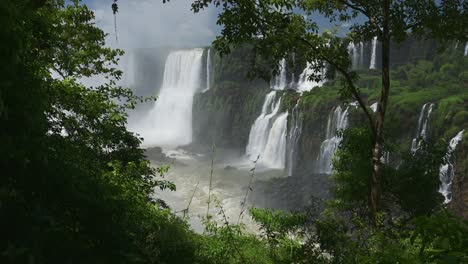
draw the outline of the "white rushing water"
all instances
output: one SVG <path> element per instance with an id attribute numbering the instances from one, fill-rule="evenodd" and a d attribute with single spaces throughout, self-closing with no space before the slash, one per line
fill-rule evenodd
<path id="1" fill-rule="evenodd" d="M 466 42 L 464 52 L 464 56 L 468 56 L 468 42 Z"/>
<path id="2" fill-rule="evenodd" d="M 280 62 L 280 74 L 275 76 L 274 81 L 274 82 L 272 85 L 272 89 L 275 90 L 283 90 L 286 88 L 287 84 L 286 62 L 286 60 L 284 57 Z"/>
<path id="3" fill-rule="evenodd" d="M 332 160 L 335 153 L 342 139 L 341 137 L 336 134 L 338 130 L 346 129 L 348 125 L 349 106 L 343 110 L 341 106 L 337 106 L 329 115 L 327 124 L 326 139 L 322 143 L 320 147 L 320 152 L 317 160 L 315 172 L 317 173 L 330 174 L 332 171 Z"/>
<path id="4" fill-rule="evenodd" d="M 348 45 L 348 52 L 351 57 L 352 67 L 353 69 L 357 69 L 359 66 L 359 59 L 358 46 L 356 45 L 352 42 L 351 41 Z"/>
<path id="5" fill-rule="evenodd" d="M 209 90 L 210 89 L 211 75 L 210 77 L 211 65 L 211 48 L 209 48 L 207 52 L 206 67 L 206 88 L 201 92 L 203 93 Z"/>
<path id="6" fill-rule="evenodd" d="M 444 203 L 448 203 L 451 201 L 452 197 L 451 191 L 452 183 L 454 176 L 454 169 L 452 161 L 454 155 L 452 155 L 456 148 L 459 142 L 462 140 L 463 136 L 464 130 L 461 130 L 455 137 L 450 140 L 448 148 L 445 157 L 447 164 L 442 165 L 440 166 L 439 175 L 441 183 L 439 191 L 445 198 Z"/>
<path id="7" fill-rule="evenodd" d="M 420 140 L 427 140 L 428 134 L 428 124 L 432 111 L 434 104 L 432 103 L 427 103 L 422 106 L 418 121 L 417 129 L 415 137 L 412 141 L 411 150 L 412 152 L 416 152 L 418 149 L 420 145 Z"/>
<path id="8" fill-rule="evenodd" d="M 314 69 L 311 68 L 311 65 L 308 61 L 306 67 L 300 75 L 298 80 L 297 87 L 298 92 L 310 91 L 311 90 L 315 87 L 319 87 L 323 85 L 326 81 L 324 80 L 317 82 L 312 80 L 312 81 L 308 79 L 309 76 L 314 73 Z M 323 77 L 326 73 L 326 70 L 327 69 L 323 68 L 320 73 Z"/>
<path id="9" fill-rule="evenodd" d="M 291 125 L 288 133 L 287 150 L 287 162 L 286 166 L 287 168 L 288 176 L 292 176 L 294 172 L 295 164 L 297 156 L 297 149 L 300 137 L 302 133 L 302 118 L 300 114 L 299 107 L 299 101 L 298 101 L 292 111 L 291 120 Z"/>
<path id="10" fill-rule="evenodd" d="M 262 112 L 255 121 L 250 131 L 248 144 L 246 148 L 246 155 L 250 157 L 250 159 L 256 159 L 264 150 L 268 140 L 269 131 L 271 126 L 271 119 L 278 113 L 281 100 L 276 100 L 276 91 L 272 91 L 266 95 L 265 100 L 262 107 Z"/>
<path id="11" fill-rule="evenodd" d="M 187 145 L 192 142 L 192 109 L 193 97 L 196 91 L 200 88 L 202 64 L 202 59 L 203 49 L 171 51 L 166 60 L 162 85 L 157 99 L 152 108 L 146 116 L 142 118 L 133 130 L 140 134 L 144 138 L 143 147 L 162 146 L 171 147 Z"/>
<path id="12" fill-rule="evenodd" d="M 374 37 L 372 41 L 372 50 L 370 64 L 369 69 L 376 69 L 376 65 L 377 47 L 377 37 Z"/>
<path id="13" fill-rule="evenodd" d="M 360 50 L 360 54 L 359 52 L 360 56 L 358 57 L 360 57 L 359 62 L 359 67 L 364 67 L 364 44 L 365 43 L 361 42 L 359 44 Z"/>
<path id="14" fill-rule="evenodd" d="M 278 115 L 276 119 L 273 123 L 268 135 L 268 139 L 263 152 L 260 156 L 259 163 L 260 164 L 272 169 L 284 169 L 286 164 L 286 151 L 287 139 L 286 141 L 287 133 L 287 122 L 288 112 Z"/>

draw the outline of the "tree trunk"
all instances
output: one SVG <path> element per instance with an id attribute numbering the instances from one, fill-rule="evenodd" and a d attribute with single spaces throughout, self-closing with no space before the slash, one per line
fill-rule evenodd
<path id="1" fill-rule="evenodd" d="M 382 41 L 382 87 L 377 116 L 375 122 L 375 137 L 373 142 L 372 157 L 372 176 L 371 181 L 370 202 L 373 216 L 376 221 L 376 215 L 380 210 L 380 204 L 382 189 L 381 191 L 382 177 L 382 166 L 381 159 L 382 153 L 384 124 L 388 100 L 390 85 L 389 68 L 390 64 L 389 56 L 390 50 L 389 13 L 390 5 L 390 0 L 383 0 L 383 17 L 381 43 Z"/>

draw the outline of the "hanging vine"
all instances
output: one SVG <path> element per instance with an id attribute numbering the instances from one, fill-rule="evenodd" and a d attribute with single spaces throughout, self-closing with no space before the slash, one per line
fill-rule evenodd
<path id="1" fill-rule="evenodd" d="M 111 7 L 112 7 L 112 9 L 114 17 L 114 25 L 115 35 L 116 41 L 118 41 L 117 26 L 117 18 L 118 6 L 117 1 L 119 0 L 114 0 L 114 2 Z"/>

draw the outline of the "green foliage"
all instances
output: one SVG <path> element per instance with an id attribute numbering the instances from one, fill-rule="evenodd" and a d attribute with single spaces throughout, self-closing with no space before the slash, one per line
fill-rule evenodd
<path id="1" fill-rule="evenodd" d="M 105 34 L 95 26 L 93 13 L 85 6 L 74 1 L 65 5 L 63 1 L 0 1 L 0 38 L 0 106 L 0 143 L 0 167 L 2 174 L 0 181 L 0 231 L 2 238 L 0 245 L 0 263 L 160 263 L 191 263 L 194 257 L 193 235 L 186 224 L 160 207 L 161 203 L 153 198 L 154 187 L 174 189 L 174 185 L 161 178 L 167 168 L 155 170 L 144 157 L 140 139 L 126 130 L 126 111 L 144 99 L 134 96 L 130 90 L 115 85 L 121 74 L 114 66 L 122 52 L 104 47 Z M 79 80 L 84 77 L 91 77 L 96 75 L 104 76 L 105 82 L 95 86 L 84 86 Z"/>

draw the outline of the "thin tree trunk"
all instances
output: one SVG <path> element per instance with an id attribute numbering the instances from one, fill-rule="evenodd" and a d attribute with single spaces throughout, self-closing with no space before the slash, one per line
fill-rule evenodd
<path id="1" fill-rule="evenodd" d="M 390 85 L 389 67 L 390 65 L 389 55 L 390 51 L 389 12 L 390 6 L 390 0 L 383 0 L 383 17 L 382 40 L 381 38 L 382 46 L 382 87 L 377 116 L 375 123 L 375 132 L 376 132 L 373 144 L 372 155 L 372 174 L 371 183 L 370 202 L 373 216 L 376 221 L 376 216 L 380 209 L 382 177 L 382 166 L 381 159 L 382 153 L 384 124 L 388 100 Z"/>

